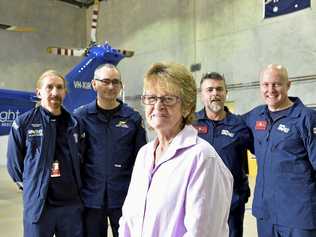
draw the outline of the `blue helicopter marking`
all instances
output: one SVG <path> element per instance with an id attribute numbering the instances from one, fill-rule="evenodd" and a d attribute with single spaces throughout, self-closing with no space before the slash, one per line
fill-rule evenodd
<path id="1" fill-rule="evenodd" d="M 23 113 L 29 110 L 36 105 L 36 97 L 35 93 L 31 92 L 22 91 L 14 90 L 0 89 L 0 136 L 2 135 L 6 135 L 9 133 L 12 123 L 18 115 Z"/>
<path id="2" fill-rule="evenodd" d="M 65 77 L 67 84 L 68 93 L 64 101 L 64 107 L 71 112 L 76 108 L 82 105 L 90 102 L 95 99 L 95 93 L 91 85 L 91 80 L 93 79 L 94 71 L 100 64 L 109 63 L 116 65 L 126 56 L 120 51 L 112 47 L 107 43 L 99 45 L 94 44 L 88 49 L 86 54 L 82 61 L 73 68 Z M 0 89 L 0 135 L 6 135 L 9 133 L 12 123 L 17 116 L 29 110 L 35 106 L 37 99 L 34 92 L 20 91 L 16 90 Z"/>

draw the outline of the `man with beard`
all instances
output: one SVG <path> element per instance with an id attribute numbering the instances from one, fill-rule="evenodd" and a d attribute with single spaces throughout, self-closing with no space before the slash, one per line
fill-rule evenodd
<path id="1" fill-rule="evenodd" d="M 83 182 L 82 195 L 85 208 L 84 217 L 85 237 L 103 237 L 107 236 L 108 218 L 112 229 L 113 237 L 118 237 L 119 219 L 123 213 L 121 209 L 127 193 L 135 160 L 139 149 L 146 143 L 146 136 L 142 118 L 139 113 L 117 98 L 123 87 L 119 70 L 113 64 L 103 64 L 96 68 L 92 82 L 92 86 L 96 93 L 96 99 L 90 103 L 79 108 L 75 111 L 75 115 L 79 120 L 85 133 L 85 145 L 83 155 L 84 162 L 83 169 Z"/>
<path id="2" fill-rule="evenodd" d="M 229 236 L 232 237 L 241 237 L 243 234 L 243 223 L 245 208 L 245 203 L 247 202 L 250 195 L 250 191 L 248 183 L 248 178 L 245 173 L 244 168 L 244 162 L 247 162 L 247 148 L 250 148 L 251 141 L 249 131 L 240 116 L 232 114 L 224 104 L 227 96 L 227 89 L 224 77 L 217 72 L 205 73 L 200 81 L 201 99 L 204 105 L 203 109 L 197 113 L 197 120 L 194 126 L 198 129 L 199 136 L 209 142 L 215 149 L 231 172 L 234 178 L 233 198 L 232 199 L 230 213 L 228 222 L 230 231 Z"/>
<path id="3" fill-rule="evenodd" d="M 276 64 L 270 64 L 263 69 L 260 74 L 260 91 L 265 104 L 257 107 L 252 110 L 245 115 L 245 119 L 253 134 L 254 140 L 254 148 L 258 166 L 258 174 L 256 179 L 256 183 L 252 211 L 257 220 L 258 237 L 316 237 L 316 111 L 306 107 L 298 97 L 289 97 L 288 93 L 291 83 L 288 78 L 288 74 L 287 70 L 284 66 Z"/>
<path id="4" fill-rule="evenodd" d="M 36 84 L 36 92 L 37 96 L 40 100 L 39 106 L 19 116 L 14 122 L 9 136 L 7 158 L 7 166 L 9 174 L 23 191 L 24 211 L 24 237 L 83 237 L 81 214 L 82 210 L 81 198 L 79 197 L 81 185 L 80 174 L 80 160 L 79 143 L 81 137 L 77 121 L 61 106 L 66 93 L 66 82 L 62 75 L 55 71 L 50 70 L 43 73 L 38 80 Z"/>

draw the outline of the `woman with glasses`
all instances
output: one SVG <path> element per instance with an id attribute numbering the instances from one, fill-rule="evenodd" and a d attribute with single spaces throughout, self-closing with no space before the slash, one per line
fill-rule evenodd
<path id="1" fill-rule="evenodd" d="M 228 227 L 227 222 L 232 193 L 232 186 L 233 180 L 231 174 L 210 144 L 198 137 L 197 131 L 191 125 L 194 117 L 197 89 L 191 73 L 182 65 L 171 63 L 157 63 L 150 67 L 145 76 L 142 102 L 145 107 L 145 113 L 148 125 L 157 135 L 155 140 L 142 147 L 137 156 L 128 193 L 123 206 L 123 215 L 120 221 L 119 237 L 178 237 L 182 236 L 199 237 L 223 237 L 228 236 Z"/>

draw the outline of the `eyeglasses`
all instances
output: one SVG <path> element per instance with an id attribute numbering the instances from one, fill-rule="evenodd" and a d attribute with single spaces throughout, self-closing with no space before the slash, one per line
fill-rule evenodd
<path id="1" fill-rule="evenodd" d="M 94 78 L 94 80 L 99 81 L 105 85 L 105 86 L 109 86 L 111 83 L 113 87 L 117 87 L 121 85 L 122 84 L 121 80 L 117 79 L 111 79 L 113 80 L 109 79 L 102 79 Z"/>
<path id="2" fill-rule="evenodd" d="M 160 97 L 153 95 L 142 95 L 141 98 L 142 103 L 146 105 L 152 105 L 156 104 L 159 99 L 161 103 L 167 106 L 171 106 L 176 104 L 180 99 L 180 97 L 171 95 L 165 96 L 160 96 Z"/>

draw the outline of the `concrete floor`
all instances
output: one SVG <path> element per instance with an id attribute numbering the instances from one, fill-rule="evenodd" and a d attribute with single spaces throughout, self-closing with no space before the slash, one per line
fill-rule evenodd
<path id="1" fill-rule="evenodd" d="M 22 198 L 21 200 L 22 192 L 18 191 L 15 185 L 10 179 L 4 166 L 0 166 L 0 226 L 1 236 L 8 237 L 22 237 Z M 255 218 L 251 214 L 251 200 L 247 204 L 246 209 L 244 227 L 244 237 L 257 237 Z M 250 178 L 250 184 L 253 191 L 254 182 L 254 178 Z M 108 237 L 113 237 L 110 233 Z"/>
<path id="2" fill-rule="evenodd" d="M 0 166 L 0 224 L 1 236 L 10 237 L 18 237 L 22 236 L 22 193 L 17 189 L 15 185 L 10 179 L 8 175 L 4 166 Z"/>

